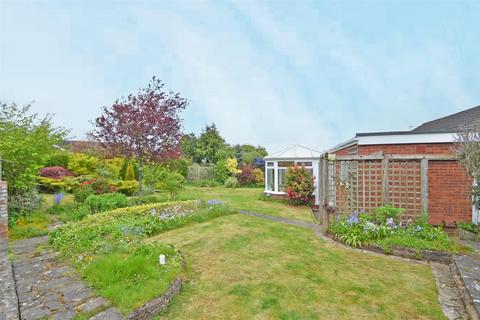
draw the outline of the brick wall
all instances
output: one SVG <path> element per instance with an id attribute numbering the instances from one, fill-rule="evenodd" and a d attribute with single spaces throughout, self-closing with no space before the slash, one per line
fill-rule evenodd
<path id="1" fill-rule="evenodd" d="M 3 181 L 0 181 L 0 250 L 4 250 L 4 247 L 8 246 L 8 223 L 7 200 L 7 183 Z"/>
<path id="2" fill-rule="evenodd" d="M 468 176 L 458 161 L 429 161 L 428 182 L 429 188 L 429 215 L 430 223 L 434 224 L 445 223 L 449 225 L 453 225 L 455 221 L 471 221 L 471 194 L 472 178 Z M 386 154 L 428 154 L 443 155 L 455 153 L 454 144 L 450 143 L 434 143 L 430 144 L 407 144 L 385 145 L 364 145 L 358 146 L 358 155 L 368 155 L 374 153 L 383 152 Z M 348 147 L 335 153 L 338 155 L 344 155 L 348 154 Z"/>
<path id="3" fill-rule="evenodd" d="M 443 222 L 447 224 L 452 224 L 456 221 L 471 221 L 472 208 L 471 195 L 472 178 L 468 176 L 460 164 L 456 161 L 429 161 L 428 184 L 429 182 L 429 210 L 431 223 L 438 224 Z"/>
<path id="4" fill-rule="evenodd" d="M 359 155 L 367 155 L 373 153 L 382 151 L 386 154 L 449 154 L 454 152 L 454 144 L 450 143 L 434 143 L 430 144 L 405 144 L 383 145 L 362 145 L 358 146 Z"/>

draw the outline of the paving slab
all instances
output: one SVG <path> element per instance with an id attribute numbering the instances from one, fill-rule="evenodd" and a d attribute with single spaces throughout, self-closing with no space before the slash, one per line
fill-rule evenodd
<path id="1" fill-rule="evenodd" d="M 109 306 L 109 301 L 96 296 L 92 289 L 87 286 L 73 268 L 57 259 L 58 254 L 49 248 L 47 244 L 47 237 L 39 237 L 18 241 L 10 244 L 14 256 L 13 267 L 13 273 L 17 289 L 20 314 L 22 320 L 47 319 L 73 319 L 77 314 L 102 310 Z M 115 309 L 109 308 L 114 311 L 118 313 Z"/>

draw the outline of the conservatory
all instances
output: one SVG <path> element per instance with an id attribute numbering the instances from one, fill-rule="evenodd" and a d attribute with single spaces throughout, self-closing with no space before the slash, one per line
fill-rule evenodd
<path id="1" fill-rule="evenodd" d="M 271 195 L 284 195 L 285 193 L 286 174 L 289 167 L 296 165 L 305 167 L 315 179 L 315 190 L 313 195 L 315 196 L 315 204 L 319 205 L 319 188 L 318 184 L 319 164 L 322 152 L 298 145 L 294 145 L 281 151 L 268 155 L 265 159 L 265 193 Z"/>

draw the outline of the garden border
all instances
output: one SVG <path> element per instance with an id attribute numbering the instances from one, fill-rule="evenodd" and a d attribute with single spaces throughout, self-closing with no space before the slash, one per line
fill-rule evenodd
<path id="1" fill-rule="evenodd" d="M 359 248 L 348 246 L 336 236 L 331 233 L 325 232 L 324 235 L 336 242 L 348 247 L 355 249 L 364 250 L 373 252 L 378 253 L 389 256 L 394 256 L 416 260 L 424 261 L 429 262 L 436 262 L 449 265 L 453 262 L 453 257 L 452 253 L 439 251 L 429 250 L 419 250 L 419 251 L 409 248 L 401 247 L 397 246 L 393 247 L 391 252 L 386 252 L 382 247 L 375 245 L 370 245 L 358 247 Z"/>
<path id="2" fill-rule="evenodd" d="M 155 316 L 159 314 L 166 309 L 175 296 L 182 291 L 184 280 L 182 277 L 176 277 L 172 282 L 167 290 L 163 295 L 153 299 L 147 302 L 142 306 L 130 312 L 126 317 L 126 319 L 131 320 L 145 320 L 150 319 Z M 183 254 L 179 250 L 178 252 L 181 258 L 181 265 L 182 271 L 186 271 L 186 260 Z"/>

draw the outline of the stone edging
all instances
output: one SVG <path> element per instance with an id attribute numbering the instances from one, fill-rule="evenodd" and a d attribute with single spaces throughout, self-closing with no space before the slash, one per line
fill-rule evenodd
<path id="1" fill-rule="evenodd" d="M 170 285 L 166 292 L 161 296 L 149 301 L 142 306 L 134 310 L 127 315 L 125 319 L 132 320 L 146 320 L 151 318 L 157 315 L 167 307 L 176 294 L 178 294 L 182 289 L 184 280 L 180 277 L 177 277 Z M 178 252 L 182 261 L 181 260 L 182 271 L 186 271 L 186 260 L 183 254 L 179 250 Z"/>
<path id="2" fill-rule="evenodd" d="M 453 260 L 451 253 L 431 250 L 425 250 L 417 251 L 413 249 L 400 247 L 394 247 L 391 252 L 387 252 L 382 248 L 376 245 L 370 245 L 366 246 L 363 246 L 357 249 L 369 251 L 386 255 L 391 256 L 396 256 L 409 259 L 416 260 L 420 260 L 428 262 L 436 262 L 444 264 L 451 264 Z M 330 233 L 324 233 L 324 235 L 335 241 L 347 246 L 346 244 L 341 241 L 338 237 Z"/>

